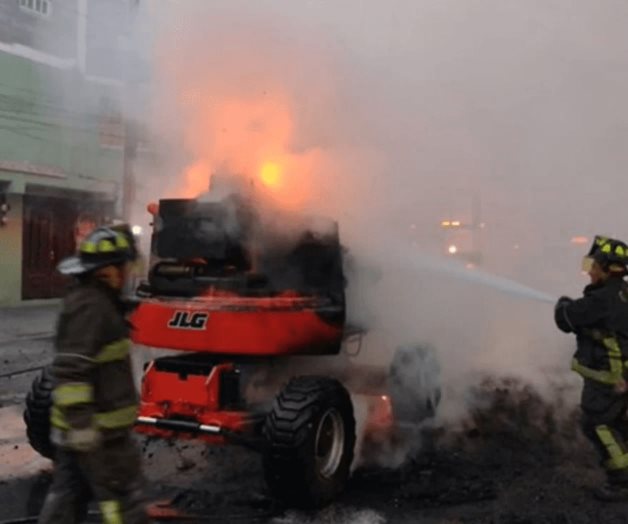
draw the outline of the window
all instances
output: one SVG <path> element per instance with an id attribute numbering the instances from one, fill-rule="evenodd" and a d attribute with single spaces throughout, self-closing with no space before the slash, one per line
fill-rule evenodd
<path id="1" fill-rule="evenodd" d="M 21 9 L 30 13 L 35 14 L 42 16 L 50 16 L 52 9 L 52 0 L 19 0 L 19 5 Z"/>

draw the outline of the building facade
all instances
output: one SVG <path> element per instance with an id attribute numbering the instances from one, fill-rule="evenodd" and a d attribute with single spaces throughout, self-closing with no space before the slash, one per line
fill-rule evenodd
<path id="1" fill-rule="evenodd" d="M 120 65 L 125 49 L 125 20 L 134 3 L 126 0 L 6 0 L 0 4 L 0 204 L 6 203 L 4 218 L 0 224 L 0 305 L 24 304 L 62 296 L 67 282 L 54 270 L 59 261 L 73 252 L 80 237 L 93 226 L 107 221 L 119 214 L 125 167 L 125 128 L 123 114 L 125 83 Z M 118 13 L 118 18 L 108 17 L 108 9 Z"/>

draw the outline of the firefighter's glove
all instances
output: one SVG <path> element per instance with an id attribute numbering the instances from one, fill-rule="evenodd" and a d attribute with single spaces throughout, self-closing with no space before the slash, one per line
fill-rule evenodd
<path id="1" fill-rule="evenodd" d="M 574 300 L 570 298 L 565 296 L 561 296 L 558 300 L 555 306 L 554 313 L 554 319 L 557 326 L 562 332 L 568 333 L 575 332 L 574 326 L 571 323 L 567 315 L 566 311 L 566 307 L 570 305 Z"/>
<path id="2" fill-rule="evenodd" d="M 561 296 L 558 300 L 556 304 L 555 309 L 557 309 L 563 306 L 571 304 L 573 301 L 573 299 L 569 297 L 565 296 Z"/>
<path id="3" fill-rule="evenodd" d="M 65 443 L 68 448 L 78 452 L 87 452 L 92 451 L 100 445 L 102 438 L 102 436 L 99 430 L 93 427 L 81 429 L 71 429 L 67 431 Z"/>

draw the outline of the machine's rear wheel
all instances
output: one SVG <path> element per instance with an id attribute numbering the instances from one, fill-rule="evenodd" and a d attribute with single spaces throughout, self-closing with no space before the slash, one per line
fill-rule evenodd
<path id="1" fill-rule="evenodd" d="M 397 349 L 391 363 L 389 377 L 389 389 L 395 422 L 400 426 L 417 426 L 435 415 L 441 396 L 440 366 L 435 351 L 429 347 L 419 346 L 405 346 Z"/>
<path id="2" fill-rule="evenodd" d="M 264 467 L 266 479 L 272 494 L 287 505 L 299 507 L 320 507 L 332 501 L 344 488 L 348 478 L 355 445 L 355 422 L 351 400 L 347 391 L 337 380 L 326 377 L 305 376 L 292 379 L 277 397 L 265 422 L 264 433 L 267 440 L 267 448 L 264 458 Z"/>
<path id="3" fill-rule="evenodd" d="M 52 458 L 54 453 L 54 447 L 50 439 L 50 412 L 52 404 L 52 396 L 53 384 L 51 372 L 49 368 L 44 368 L 40 374 L 34 379 L 31 389 L 27 395 L 26 400 L 26 407 L 24 411 L 23 416 L 26 427 L 28 441 L 33 448 L 44 457 L 48 458 Z"/>

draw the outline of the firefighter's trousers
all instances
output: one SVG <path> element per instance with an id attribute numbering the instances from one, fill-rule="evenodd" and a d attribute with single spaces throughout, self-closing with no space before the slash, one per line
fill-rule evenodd
<path id="1" fill-rule="evenodd" d="M 624 402 L 614 404 L 613 408 L 603 412 L 583 411 L 582 422 L 582 428 L 585 435 L 594 445 L 599 455 L 602 464 L 606 471 L 610 483 L 628 485 L 628 419 L 626 415 L 626 406 Z"/>
<path id="2" fill-rule="evenodd" d="M 86 518 L 88 502 L 93 498 L 97 500 L 104 524 L 145 524 L 149 522 L 144 506 L 141 490 L 142 485 L 140 455 L 138 448 L 130 435 L 106 441 L 97 449 L 88 453 L 75 452 L 60 448 L 56 452 L 54 466 L 53 481 L 38 520 L 38 524 L 78 524 Z"/>

